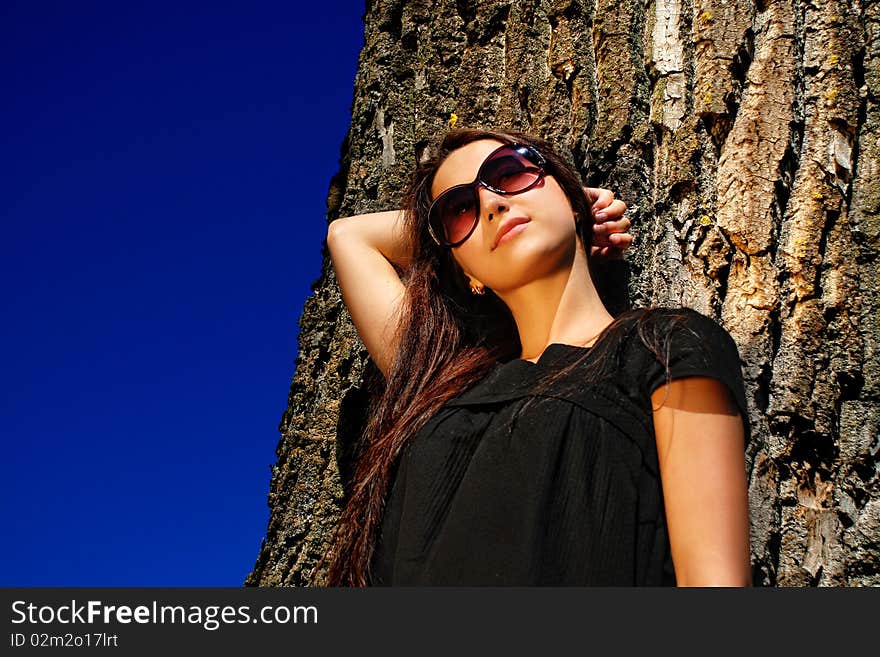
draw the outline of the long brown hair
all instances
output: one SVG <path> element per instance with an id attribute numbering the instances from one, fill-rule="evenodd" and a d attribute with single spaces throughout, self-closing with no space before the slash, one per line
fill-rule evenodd
<path id="1" fill-rule="evenodd" d="M 439 247 L 429 235 L 427 226 L 431 197 L 430 190 L 437 169 L 451 152 L 471 142 L 487 139 L 533 146 L 546 158 L 546 173 L 553 176 L 564 192 L 578 218 L 577 234 L 589 257 L 593 222 L 591 210 L 578 173 L 544 140 L 521 133 L 467 129 L 448 132 L 430 158 L 418 164 L 405 197 L 405 223 L 413 244 L 412 266 L 404 274 L 405 293 L 398 336 L 398 350 L 385 384 L 375 391 L 364 433 L 355 456 L 356 464 L 350 496 L 340 518 L 330 548 L 313 571 L 315 578 L 326 560 L 331 560 L 326 583 L 332 586 L 364 586 L 370 584 L 370 565 L 396 460 L 408 442 L 446 402 L 479 382 L 497 362 L 518 356 L 521 348 L 516 326 L 508 307 L 488 287 L 483 295 L 472 295 L 466 277 L 449 250 Z M 542 388 L 552 384 L 581 362 L 582 358 L 544 380 Z M 642 339 L 660 356 L 663 348 L 658 339 Z M 621 315 L 602 335 L 623 325 Z M 596 363 L 609 361 L 598 357 Z"/>

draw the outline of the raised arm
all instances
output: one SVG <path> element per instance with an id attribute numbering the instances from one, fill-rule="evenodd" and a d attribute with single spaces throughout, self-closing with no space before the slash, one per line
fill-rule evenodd
<path id="1" fill-rule="evenodd" d="M 404 287 L 392 263 L 404 268 L 408 265 L 411 249 L 402 228 L 402 211 L 395 210 L 340 218 L 330 223 L 327 235 L 327 244 L 342 297 L 355 326 L 371 357 L 384 376 L 388 376 L 396 349 L 397 330 Z"/>
<path id="2" fill-rule="evenodd" d="M 339 218 L 330 223 L 327 235 L 327 244 L 341 293 L 355 326 L 371 357 L 383 374 L 387 377 L 397 348 L 397 330 L 400 320 L 399 314 L 404 292 L 404 287 L 392 263 L 402 268 L 407 267 L 412 249 L 403 230 L 402 211 L 394 210 Z M 629 220 L 623 217 L 627 206 L 606 189 L 584 188 L 597 214 L 593 253 L 602 258 L 615 258 L 632 244 L 632 236 L 625 232 L 630 226 Z"/>

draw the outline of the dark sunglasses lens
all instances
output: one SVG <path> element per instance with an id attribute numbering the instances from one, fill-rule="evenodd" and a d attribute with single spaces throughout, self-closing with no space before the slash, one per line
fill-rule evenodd
<path id="1" fill-rule="evenodd" d="M 481 178 L 484 183 L 497 190 L 509 193 L 515 193 L 527 189 L 536 183 L 543 173 L 538 157 L 529 149 L 521 146 L 514 147 L 512 146 L 498 151 L 483 164 L 481 171 Z"/>
<path id="2" fill-rule="evenodd" d="M 454 244 L 464 239 L 476 222 L 477 212 L 477 207 L 474 187 L 470 186 L 450 189 L 438 198 L 434 210 L 435 233 L 440 229 L 439 234 L 450 244 Z"/>

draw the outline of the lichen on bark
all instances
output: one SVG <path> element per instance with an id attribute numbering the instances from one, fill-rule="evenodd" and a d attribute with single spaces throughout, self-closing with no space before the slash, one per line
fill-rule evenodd
<path id="1" fill-rule="evenodd" d="M 612 188 L 629 206 L 636 242 L 625 262 L 605 269 L 604 295 L 613 309 L 661 304 L 686 305 L 719 319 L 740 345 L 753 439 L 748 448 L 753 573 L 759 585 L 880 585 L 880 356 L 878 251 L 880 230 L 880 7 L 877 2 L 798 0 L 543 0 L 479 2 L 376 0 L 366 3 L 364 43 L 355 84 L 350 132 L 342 146 L 340 171 L 330 185 L 327 219 L 398 206 L 405 180 L 433 137 L 446 130 L 453 115 L 458 126 L 511 128 L 541 134 L 570 156 L 588 184 Z M 344 501 L 351 441 L 357 436 L 365 408 L 364 377 L 377 375 L 343 305 L 325 250 L 323 269 L 300 319 L 300 346 L 269 491 L 270 526 L 247 585 L 286 586 L 308 584 Z"/>

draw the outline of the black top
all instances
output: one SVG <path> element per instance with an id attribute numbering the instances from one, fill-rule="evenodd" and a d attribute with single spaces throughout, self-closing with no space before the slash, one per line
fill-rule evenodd
<path id="1" fill-rule="evenodd" d="M 650 393 L 668 381 L 665 366 L 641 341 L 634 321 L 602 340 L 603 362 L 611 364 L 609 377 L 586 370 L 595 359 L 588 358 L 549 390 L 537 395 L 532 392 L 538 377 L 586 355 L 588 348 L 551 343 L 536 363 L 520 359 L 499 362 L 479 384 L 446 403 L 403 450 L 387 501 L 379 542 L 371 567 L 372 585 L 530 586 L 535 585 L 675 585 L 675 578 L 665 520 Z M 690 310 L 676 310 L 684 319 L 669 335 L 669 377 L 707 376 L 720 380 L 730 390 L 748 430 L 745 397 L 737 348 L 729 334 L 712 319 Z"/>

